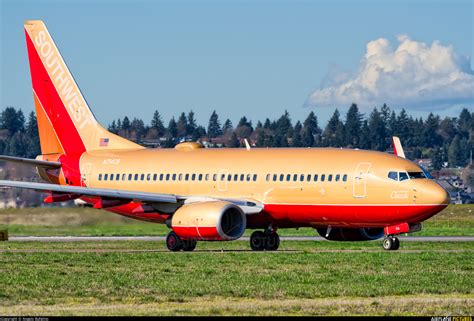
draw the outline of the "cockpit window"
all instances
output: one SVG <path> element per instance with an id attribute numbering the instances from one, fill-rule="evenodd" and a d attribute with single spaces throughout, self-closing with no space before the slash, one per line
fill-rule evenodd
<path id="1" fill-rule="evenodd" d="M 398 173 L 394 171 L 390 171 L 388 174 L 388 178 L 393 180 L 398 181 Z"/>
<path id="2" fill-rule="evenodd" d="M 409 179 L 408 174 L 405 172 L 399 172 L 399 181 L 403 181 Z"/>
<path id="3" fill-rule="evenodd" d="M 412 179 L 419 179 L 426 178 L 425 174 L 422 172 L 408 172 L 408 174 L 411 180 Z"/>

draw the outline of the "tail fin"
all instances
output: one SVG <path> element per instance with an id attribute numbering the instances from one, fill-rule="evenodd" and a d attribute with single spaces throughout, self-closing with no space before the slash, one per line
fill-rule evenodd
<path id="1" fill-rule="evenodd" d="M 47 29 L 43 21 L 26 21 L 24 25 L 29 59 L 35 105 L 36 109 L 42 154 L 80 154 L 85 151 L 115 149 L 138 149 L 143 147 L 107 131 L 96 120 L 80 91 Z"/>

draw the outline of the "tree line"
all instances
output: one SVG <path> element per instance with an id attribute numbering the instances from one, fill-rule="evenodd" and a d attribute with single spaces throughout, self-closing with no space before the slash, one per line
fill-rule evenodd
<path id="1" fill-rule="evenodd" d="M 181 141 L 202 141 L 212 146 L 241 147 L 245 138 L 257 147 L 335 147 L 354 148 L 387 151 L 391 150 L 391 137 L 395 135 L 400 137 L 408 158 L 412 159 L 423 158 L 431 158 L 433 169 L 440 169 L 447 163 L 448 167 L 464 166 L 469 162 L 473 148 L 474 114 L 464 107 L 458 117 L 441 117 L 430 112 L 426 119 L 414 118 L 403 109 L 397 113 L 385 104 L 379 108 L 375 107 L 368 115 L 361 113 L 357 105 L 353 103 L 343 117 L 337 108 L 324 128 L 320 126 L 316 115 L 312 110 L 303 122 L 298 121 L 294 123 L 287 111 L 276 120 L 266 119 L 255 124 L 245 116 L 241 117 L 235 126 L 229 118 L 222 122 L 216 111 L 212 112 L 206 127 L 197 124 L 194 112 L 182 113 L 176 118 L 172 117 L 166 126 L 158 110 L 155 111 L 150 121 L 145 123 L 142 119 L 125 117 L 114 121 L 108 126 L 108 130 L 121 136 L 146 146 L 160 146 L 166 148 L 173 147 Z M 26 120 L 22 110 L 7 106 L 0 115 L 0 154 L 33 158 L 40 153 L 38 132 L 35 114 L 31 112 Z"/>

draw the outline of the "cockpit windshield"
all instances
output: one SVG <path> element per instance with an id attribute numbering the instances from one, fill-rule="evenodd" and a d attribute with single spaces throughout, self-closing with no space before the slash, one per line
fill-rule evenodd
<path id="1" fill-rule="evenodd" d="M 420 168 L 423 172 L 426 178 L 431 179 L 433 179 L 433 177 L 429 172 L 427 169 L 420 165 L 419 166 Z"/>
<path id="2" fill-rule="evenodd" d="M 411 180 L 412 179 L 417 179 L 426 178 L 425 174 L 422 172 L 408 172 L 408 174 Z"/>

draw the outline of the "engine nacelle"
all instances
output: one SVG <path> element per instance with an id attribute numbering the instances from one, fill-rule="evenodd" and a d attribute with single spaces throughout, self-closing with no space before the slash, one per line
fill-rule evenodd
<path id="1" fill-rule="evenodd" d="M 317 228 L 318 234 L 328 240 L 335 241 L 362 241 L 375 240 L 384 236 L 384 232 L 383 228 L 332 228 L 328 236 L 326 238 L 327 228 Z"/>
<path id="2" fill-rule="evenodd" d="M 208 201 L 206 202 L 198 202 L 184 205 L 177 210 L 173 215 L 171 221 L 171 227 L 176 234 L 184 239 L 209 240 L 234 240 L 240 238 L 244 233 L 246 226 L 246 217 L 242 210 L 237 206 L 231 203 L 223 201 Z"/>

